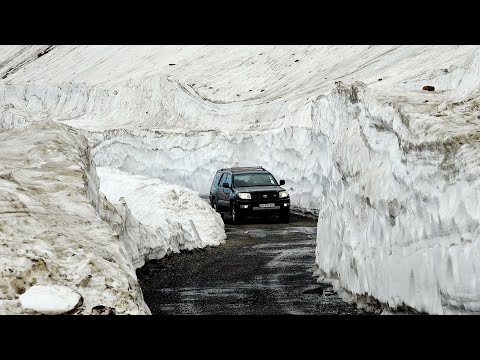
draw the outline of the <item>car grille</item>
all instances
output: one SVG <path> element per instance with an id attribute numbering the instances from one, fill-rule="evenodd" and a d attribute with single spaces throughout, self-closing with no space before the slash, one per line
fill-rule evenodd
<path id="1" fill-rule="evenodd" d="M 252 199 L 255 200 L 273 200 L 278 199 L 278 193 L 276 192 L 270 191 L 268 192 L 252 192 L 251 195 Z M 265 196 L 266 194 L 266 198 Z"/>

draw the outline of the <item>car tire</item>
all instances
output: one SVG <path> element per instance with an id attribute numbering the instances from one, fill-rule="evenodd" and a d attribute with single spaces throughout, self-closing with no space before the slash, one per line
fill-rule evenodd
<path id="1" fill-rule="evenodd" d="M 213 201 L 212 204 L 213 209 L 218 213 L 219 213 L 222 219 L 223 221 L 224 219 L 224 213 L 220 213 L 218 210 L 218 206 L 216 205 L 218 205 L 217 201 Z"/>
<path id="2" fill-rule="evenodd" d="M 241 222 L 241 216 L 240 218 L 235 208 L 232 204 L 231 215 L 232 221 L 231 219 L 232 224 L 240 224 Z"/>
<path id="3" fill-rule="evenodd" d="M 279 219 L 281 223 L 289 223 L 290 221 L 290 213 L 288 212 L 284 213 L 281 213 Z"/>

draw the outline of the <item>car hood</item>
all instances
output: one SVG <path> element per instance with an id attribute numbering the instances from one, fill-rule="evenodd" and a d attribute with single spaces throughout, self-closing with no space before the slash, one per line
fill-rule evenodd
<path id="1" fill-rule="evenodd" d="M 248 187 L 235 187 L 234 189 L 239 192 L 247 192 L 252 193 L 256 192 L 275 191 L 282 191 L 286 190 L 279 186 L 255 186 L 251 187 L 247 186 Z"/>

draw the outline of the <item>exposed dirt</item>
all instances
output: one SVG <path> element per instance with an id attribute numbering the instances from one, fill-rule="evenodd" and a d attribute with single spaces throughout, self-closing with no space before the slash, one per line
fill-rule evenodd
<path id="1" fill-rule="evenodd" d="M 159 260 L 150 261 L 136 271 L 147 304 L 153 314 L 206 314 L 210 315 L 221 314 L 273 315 L 278 314 L 365 314 L 366 312 L 342 301 L 329 285 L 317 283 L 313 272 L 315 268 L 315 255 L 316 219 L 292 215 L 290 224 L 277 224 L 275 216 L 268 219 L 252 219 L 241 225 L 231 225 L 227 216 L 226 223 L 227 242 L 219 246 L 187 253 L 175 254 Z"/>

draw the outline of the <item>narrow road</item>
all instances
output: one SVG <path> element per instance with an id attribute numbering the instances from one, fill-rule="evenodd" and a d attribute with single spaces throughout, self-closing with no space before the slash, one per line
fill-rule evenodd
<path id="1" fill-rule="evenodd" d="M 206 314 L 210 315 L 225 314 L 269 315 L 282 314 L 366 314 L 364 311 L 342 301 L 329 285 L 317 283 L 313 272 L 315 268 L 315 258 L 316 220 L 300 216 L 292 215 L 290 224 L 277 224 L 275 218 L 260 220 L 252 219 L 241 225 L 231 225 L 227 216 L 226 220 L 227 242 L 217 247 L 172 255 L 162 259 L 150 261 L 136 272 L 147 304 L 153 314 Z"/>

